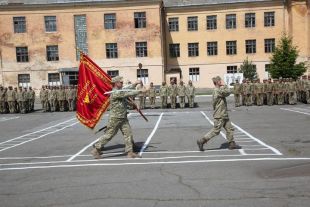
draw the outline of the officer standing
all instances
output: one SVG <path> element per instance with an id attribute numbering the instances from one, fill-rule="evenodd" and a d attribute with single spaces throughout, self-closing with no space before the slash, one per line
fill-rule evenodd
<path id="1" fill-rule="evenodd" d="M 230 90 L 225 84 L 223 80 L 218 76 L 214 77 L 212 80 L 215 86 L 212 97 L 213 97 L 213 106 L 214 112 L 213 116 L 214 120 L 214 124 L 213 129 L 210 130 L 202 139 L 198 140 L 197 139 L 197 144 L 200 151 L 204 151 L 203 145 L 205 144 L 211 139 L 220 133 L 222 126 L 226 131 L 226 136 L 228 143 L 228 149 L 232 150 L 234 149 L 241 148 L 235 143 L 234 139 L 233 134 L 234 129 L 231 123 L 228 114 L 226 96 L 227 98 L 230 94 Z"/>
<path id="2" fill-rule="evenodd" d="M 160 88 L 161 106 L 161 108 L 167 108 L 167 103 L 168 91 L 168 87 L 166 86 L 166 82 L 162 82 L 162 86 Z"/>
<path id="3" fill-rule="evenodd" d="M 177 97 L 178 93 L 178 89 L 176 84 L 173 78 L 171 81 L 171 83 L 168 89 L 170 98 L 171 106 L 172 109 L 175 109 L 176 107 Z"/>
<path id="4" fill-rule="evenodd" d="M 153 84 L 153 82 L 151 82 L 148 90 L 148 93 L 150 104 L 151 109 L 154 109 L 155 107 L 156 94 L 156 90 Z"/>
<path id="5" fill-rule="evenodd" d="M 235 107 L 239 107 L 241 105 L 240 102 L 241 86 L 241 84 L 240 84 L 238 79 L 237 79 L 235 84 L 234 85 L 234 89 L 233 87 L 235 102 Z"/>
<path id="6" fill-rule="evenodd" d="M 143 91 L 145 91 L 145 87 L 142 82 L 142 81 L 137 85 L 136 89 L 142 91 L 138 93 L 139 103 L 139 107 L 140 109 L 144 109 L 145 107 L 145 92 L 142 92 Z"/>
<path id="7" fill-rule="evenodd" d="M 101 136 L 91 152 L 95 159 L 101 159 L 101 150 L 105 144 L 107 144 L 117 133 L 120 129 L 124 137 L 125 145 L 125 150 L 128 158 L 135 158 L 139 156 L 135 153 L 134 154 L 133 145 L 134 145 L 133 140 L 132 130 L 127 117 L 127 98 L 131 96 L 137 95 L 140 91 L 123 92 L 125 91 L 117 91 L 122 89 L 123 85 L 123 78 L 119 76 L 115 76 L 117 77 L 112 78 L 113 90 L 110 97 L 110 114 L 109 119 L 105 133 L 103 136 Z M 132 89 L 136 89 L 135 88 L 137 84 L 141 83 L 141 81 L 137 81 L 136 83 L 126 88 Z"/>
<path id="8" fill-rule="evenodd" d="M 5 113 L 5 98 L 6 94 L 4 90 L 3 86 L 0 86 L 0 112 L 1 114 Z"/>
<path id="9" fill-rule="evenodd" d="M 191 80 L 188 81 L 187 90 L 187 96 L 190 109 L 191 108 L 195 107 L 194 106 L 195 92 L 195 87 L 193 85 Z"/>
<path id="10" fill-rule="evenodd" d="M 7 99 L 9 110 L 10 113 L 14 113 L 16 112 L 16 108 L 15 104 L 16 100 L 16 93 L 13 89 L 12 86 L 9 86 L 8 88 L 7 95 Z"/>
<path id="11" fill-rule="evenodd" d="M 179 99 L 180 103 L 180 108 L 184 108 L 185 106 L 185 100 L 186 92 L 186 88 L 183 82 L 184 81 L 180 81 L 180 85 L 178 87 L 178 93 L 177 91 L 180 101 Z"/>

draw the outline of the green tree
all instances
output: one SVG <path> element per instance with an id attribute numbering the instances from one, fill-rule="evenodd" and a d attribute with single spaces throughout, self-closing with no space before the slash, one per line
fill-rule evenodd
<path id="1" fill-rule="evenodd" d="M 249 61 L 247 56 L 247 58 L 242 62 L 244 63 L 240 66 L 239 71 L 240 73 L 244 73 L 243 74 L 244 79 L 248 79 L 252 81 L 255 79 L 259 78 L 258 77 L 255 65 L 252 64 L 252 61 Z"/>
<path id="2" fill-rule="evenodd" d="M 298 56 L 299 51 L 298 53 L 297 47 L 293 46 L 292 42 L 292 38 L 289 37 L 284 34 L 281 39 L 278 46 L 277 45 L 270 59 L 271 61 L 269 72 L 272 78 L 280 78 L 278 77 L 287 78 L 292 78 L 296 80 L 299 77 L 304 74 L 306 70 L 305 63 L 303 62 L 296 64 L 296 60 Z"/>

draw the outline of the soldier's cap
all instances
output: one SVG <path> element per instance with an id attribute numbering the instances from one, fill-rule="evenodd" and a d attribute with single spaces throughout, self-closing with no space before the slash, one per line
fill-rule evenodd
<path id="1" fill-rule="evenodd" d="M 212 81 L 215 82 L 221 81 L 221 77 L 220 76 L 216 76 L 212 78 Z"/>
<path id="2" fill-rule="evenodd" d="M 119 76 L 114 76 L 116 77 L 113 77 L 111 81 L 112 83 L 121 82 L 123 81 L 123 77 Z"/>

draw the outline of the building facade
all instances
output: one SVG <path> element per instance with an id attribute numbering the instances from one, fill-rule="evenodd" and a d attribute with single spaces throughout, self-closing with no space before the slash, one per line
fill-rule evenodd
<path id="1" fill-rule="evenodd" d="M 222 76 L 237 73 L 239 67 L 246 58 L 253 62 L 261 79 L 268 77 L 268 69 L 269 59 L 273 50 L 283 33 L 293 36 L 293 44 L 299 48 L 299 56 L 298 61 L 310 62 L 310 0 L 304 0 L 287 1 L 283 0 L 194 0 L 190 1 L 172 0 L 109 0 L 85 1 L 63 0 L 0 0 L 0 84 L 6 86 L 10 85 L 31 86 L 38 89 L 43 85 L 76 84 L 78 76 L 79 50 L 84 51 L 104 70 L 111 76 L 119 75 L 124 76 L 126 80 L 142 79 L 146 85 L 153 81 L 155 85 L 160 85 L 163 80 L 168 82 L 172 79 L 187 81 L 192 80 L 195 86 L 201 88 L 212 87 L 211 78 L 216 75 Z"/>

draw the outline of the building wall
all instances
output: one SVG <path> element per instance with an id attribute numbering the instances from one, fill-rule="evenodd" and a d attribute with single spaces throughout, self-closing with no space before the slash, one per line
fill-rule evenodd
<path id="1" fill-rule="evenodd" d="M 132 80 L 137 79 L 137 75 L 138 63 L 143 63 L 143 69 L 149 69 L 149 80 L 158 84 L 162 81 L 163 63 L 161 25 L 160 21 L 161 15 L 161 1 L 150 4 L 140 3 L 133 3 L 129 5 L 109 5 L 77 7 L 59 7 L 33 8 L 0 12 L 0 44 L 2 52 L 2 82 L 5 86 L 18 84 L 17 75 L 23 73 L 30 74 L 31 84 L 34 88 L 39 88 L 43 85 L 47 84 L 48 73 L 52 72 L 55 73 L 61 68 L 67 68 L 78 67 L 79 62 L 76 59 L 74 20 L 74 15 L 86 15 L 88 51 L 88 55 L 101 67 L 106 70 L 110 69 L 119 70 L 120 74 Z M 26 16 L 27 33 L 14 33 L 13 22 L 13 16 Z M 16 58 L 16 46 L 28 46 L 29 58 L 29 63 L 17 63 Z M 59 61 L 46 61 L 46 45 L 58 45 L 59 51 Z M 57 22 L 57 32 L 45 33 L 44 16 L 56 16 Z M 134 12 L 141 12 L 146 12 L 146 18 L 147 24 L 146 28 L 134 29 Z M 105 47 L 105 43 L 118 43 L 118 58 L 114 59 L 106 59 Z M 116 29 L 104 30 L 104 13 L 116 13 Z M 141 42 L 146 40 L 148 48 L 148 57 L 137 58 L 135 50 L 135 42 Z"/>

